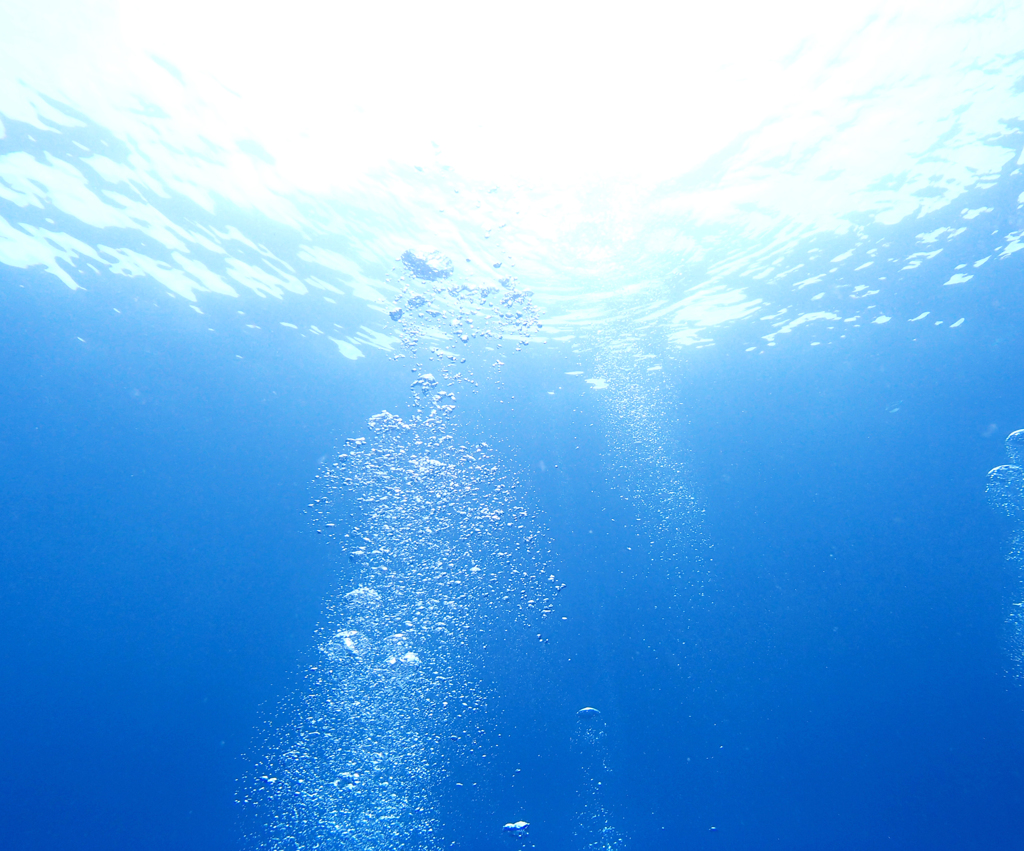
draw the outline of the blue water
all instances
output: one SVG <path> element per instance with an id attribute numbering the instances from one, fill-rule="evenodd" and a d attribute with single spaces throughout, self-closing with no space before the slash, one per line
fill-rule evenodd
<path id="1" fill-rule="evenodd" d="M 481 176 L 438 158 L 366 166 L 359 180 L 310 191 L 281 138 L 202 110 L 228 101 L 185 65 L 137 50 L 108 62 L 128 82 L 85 89 L 24 62 L 24 77 L 7 74 L 27 42 L 0 32 L 0 126 L 0 845 L 3 849 L 265 849 L 269 851 L 744 849 L 1014 849 L 1024 828 L 1024 551 L 1013 474 L 1002 512 L 986 492 L 988 470 L 1011 462 L 1004 438 L 1024 425 L 1022 62 L 991 34 L 1024 32 L 1022 17 L 997 8 L 953 23 L 965 47 L 908 82 L 885 77 L 860 101 L 827 76 L 820 91 L 863 111 L 813 136 L 827 99 L 796 101 L 704 162 L 659 176 L 560 186 Z M 56 31 L 38 42 L 39 61 L 72 62 Z M 918 117 L 923 140 L 899 135 L 894 114 Z M 962 72 L 962 85 L 936 100 L 928 86 Z M 783 154 L 776 136 L 799 131 Z"/>
<path id="2" fill-rule="evenodd" d="M 538 391 L 560 365 L 548 351 L 524 358 L 505 389 L 517 398 L 516 423 L 481 405 L 472 417 L 528 475 L 530 497 L 546 519 L 562 582 L 558 623 L 543 651 L 510 660 L 497 647 L 491 668 L 524 668 L 494 684 L 503 744 L 493 763 L 466 771 L 475 787 L 444 800 L 445 835 L 462 848 L 499 847 L 496 824 L 527 818 L 537 848 L 571 847 L 576 776 L 569 746 L 577 708 L 597 704 L 608 722 L 610 811 L 632 847 L 929 848 L 1013 847 L 1024 810 L 1022 692 L 1007 676 L 1003 627 L 1014 579 L 1003 560 L 1008 529 L 984 500 L 984 472 L 1003 461 L 1001 437 L 1021 421 L 1022 342 L 1013 308 L 991 323 L 988 341 L 963 336 L 955 346 L 881 341 L 882 330 L 814 358 L 784 350 L 759 361 L 712 349 L 671 364 L 677 388 L 664 405 L 705 500 L 708 577 L 701 596 L 674 600 L 653 548 L 638 543 L 635 521 L 604 522 L 615 506 L 594 463 L 609 435 L 596 394 L 552 398 Z M 29 273 L 6 273 L 3 297 L 3 550 L 2 831 L 8 848 L 224 848 L 238 843 L 237 786 L 260 718 L 291 681 L 339 569 L 302 514 L 318 461 L 340 434 L 357 432 L 366 414 L 402 398 L 401 379 L 389 365 L 346 376 L 291 341 L 244 348 L 244 337 L 204 336 L 158 301 L 96 294 L 87 306 Z"/>

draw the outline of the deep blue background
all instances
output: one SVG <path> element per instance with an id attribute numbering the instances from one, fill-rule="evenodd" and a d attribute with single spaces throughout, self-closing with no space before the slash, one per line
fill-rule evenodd
<path id="1" fill-rule="evenodd" d="M 109 282 L 103 293 L 71 293 L 53 281 L 3 269 L 0 290 L 0 471 L 0 834 L 5 848 L 232 848 L 238 841 L 234 796 L 261 703 L 274 706 L 309 639 L 332 574 L 327 552 L 310 538 L 303 513 L 318 460 L 350 423 L 357 429 L 368 413 L 367 374 L 283 328 L 271 344 L 264 338 L 208 332 L 208 325 L 232 328 L 240 323 L 181 309 L 157 292 L 147 301 Z"/>
<path id="2" fill-rule="evenodd" d="M 542 424 L 516 442 L 524 468 L 561 446 L 559 473 L 534 473 L 534 483 L 565 561 L 560 575 L 570 584 L 559 607 L 570 623 L 554 630 L 546 661 L 534 662 L 507 692 L 509 723 L 518 723 L 507 764 L 524 767 L 513 792 L 490 790 L 499 807 L 479 806 L 478 823 L 533 815 L 538 848 L 570 847 L 578 763 L 569 746 L 574 711 L 585 704 L 601 707 L 609 726 L 609 807 L 634 848 L 1014 848 L 1024 827 L 1024 688 L 1009 678 L 1003 622 L 1020 587 L 1005 558 L 1009 529 L 984 501 L 985 472 L 1006 460 L 1001 439 L 1024 421 L 1024 348 L 1016 332 L 1021 305 L 1004 299 L 1001 309 L 958 336 L 920 334 L 918 341 L 873 326 L 832 347 L 784 347 L 763 357 L 736 348 L 689 353 L 672 365 L 681 443 L 692 448 L 692 471 L 705 499 L 711 577 L 702 600 L 676 600 L 630 524 L 600 522 L 615 505 L 605 476 L 558 436 L 572 422 L 578 434 L 609 416 L 592 394 L 553 402 L 525 380 L 519 389 L 522 420 Z M 484 830 L 464 847 L 498 847 Z"/>
<path id="3" fill-rule="evenodd" d="M 567 586 L 546 643 L 528 651 L 494 648 L 495 725 L 504 733 L 492 767 L 460 767 L 467 784 L 445 796 L 447 833 L 461 848 L 501 848 L 500 824 L 525 817 L 540 850 L 570 847 L 580 768 L 570 745 L 576 708 L 601 707 L 608 725 L 607 805 L 632 848 L 1016 848 L 1024 825 L 1024 688 L 1007 677 L 1003 624 L 1015 585 L 1004 558 L 1009 529 L 984 503 L 984 473 L 1005 460 L 1000 439 L 1024 423 L 1022 311 L 1008 279 L 998 310 L 982 308 L 958 331 L 910 336 L 870 325 L 832 346 L 783 345 L 761 356 L 725 336 L 714 349 L 683 352 L 665 366 L 674 387 L 664 421 L 683 447 L 705 504 L 710 580 L 697 600 L 675 595 L 659 550 L 641 545 L 636 524 L 605 522 L 612 501 L 605 459 L 622 437 L 600 395 L 562 373 L 577 366 L 573 354 L 533 346 L 506 369 L 504 382 L 464 405 L 468 427 L 489 435 L 523 474 L 552 539 L 557 573 Z M 330 551 L 309 534 L 303 514 L 318 459 L 380 408 L 400 406 L 406 384 L 400 367 L 379 358 L 352 366 L 319 342 L 287 332 L 206 331 L 239 324 L 110 285 L 84 294 L 5 267 L 0 274 L 0 733 L 0 831 L 6 847 L 21 849 L 233 848 L 241 836 L 234 796 L 263 707 L 287 692 L 335 573 Z"/>

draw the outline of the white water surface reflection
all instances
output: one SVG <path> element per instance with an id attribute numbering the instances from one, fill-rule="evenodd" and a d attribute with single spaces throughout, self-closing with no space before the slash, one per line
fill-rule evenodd
<path id="1" fill-rule="evenodd" d="M 195 310 L 222 299 L 276 303 L 279 321 L 349 359 L 396 346 L 399 336 L 388 317 L 402 289 L 400 255 L 411 246 L 432 245 L 454 261 L 457 280 L 487 288 L 513 273 L 545 316 L 542 339 L 574 339 L 600 324 L 627 320 L 637 334 L 654 328 L 662 345 L 703 346 L 722 340 L 721 329 L 743 326 L 738 338 L 753 353 L 781 343 L 832 344 L 866 325 L 949 330 L 971 319 L 940 287 L 966 291 L 1024 246 L 1024 223 L 1016 196 L 1022 152 L 1024 10 L 983 2 L 879 4 L 840 10 L 799 3 L 725 11 L 557 4 L 544 14 L 529 4 L 509 13 L 453 2 L 424 9 L 400 2 L 367 9 L 309 2 L 288 8 L 217 2 L 178 6 L 172 15 L 157 4 L 8 4 L 0 31 L 0 263 L 19 268 L 42 267 L 71 289 L 101 289 L 112 274 L 164 289 Z"/>

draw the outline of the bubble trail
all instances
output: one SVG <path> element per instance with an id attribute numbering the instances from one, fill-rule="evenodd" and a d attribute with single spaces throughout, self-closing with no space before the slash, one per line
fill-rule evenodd
<path id="1" fill-rule="evenodd" d="M 670 377 L 638 336 L 624 332 L 604 335 L 593 349 L 595 374 L 605 381 L 600 392 L 609 410 L 608 424 L 611 451 L 606 460 L 610 483 L 623 502 L 621 510 L 631 512 L 650 544 L 660 571 L 673 582 L 673 594 L 683 597 L 701 593 L 709 571 L 705 558 L 708 548 L 703 530 L 704 504 L 687 463 L 688 451 L 678 438 L 679 429 L 685 426 Z M 654 349 L 664 351 L 667 346 Z"/>
<path id="2" fill-rule="evenodd" d="M 576 725 L 573 738 L 573 746 L 580 759 L 582 778 L 579 793 L 579 809 L 575 834 L 577 847 L 586 851 L 619 851 L 625 847 L 625 839 L 612 823 L 610 812 L 605 800 L 605 783 L 611 772 L 608 762 L 607 731 L 604 719 L 600 711 L 592 707 L 585 707 L 576 712 Z"/>
<path id="3" fill-rule="evenodd" d="M 1024 430 L 1013 431 L 1006 439 L 1005 445 L 1011 464 L 997 466 L 987 473 L 986 493 L 992 507 L 1013 522 L 1007 561 L 1015 568 L 1017 586 L 1015 591 L 1010 613 L 1006 618 L 1009 665 L 1009 673 L 1016 679 L 1024 679 L 1024 465 Z"/>
<path id="4" fill-rule="evenodd" d="M 558 586 L 548 568 L 546 542 L 521 495 L 521 487 L 489 444 L 460 442 L 453 386 L 470 379 L 452 371 L 456 358 L 434 352 L 436 375 L 414 366 L 407 417 L 384 411 L 369 418 L 366 435 L 350 438 L 316 476 L 317 497 L 311 506 L 315 528 L 336 548 L 345 568 L 316 636 L 318 657 L 307 669 L 301 686 L 267 729 L 262 758 L 248 776 L 242 800 L 258 823 L 250 838 L 256 847 L 276 851 L 415 851 L 441 848 L 443 827 L 438 817 L 447 763 L 464 758 L 488 698 L 473 668 L 486 636 L 518 624 L 536 626 L 549 615 Z M 462 327 L 459 298 L 481 299 L 480 289 L 449 282 L 452 264 L 440 253 L 423 249 L 402 256 L 420 284 L 439 284 L 426 295 L 403 293 L 399 318 L 410 355 L 425 337 L 439 341 Z M 511 316 L 516 334 L 526 334 L 533 315 L 528 309 Z M 428 319 L 416 326 L 407 312 L 422 307 Z M 479 321 L 474 333 L 495 335 L 495 329 Z M 492 314 L 500 332 L 505 314 Z"/>

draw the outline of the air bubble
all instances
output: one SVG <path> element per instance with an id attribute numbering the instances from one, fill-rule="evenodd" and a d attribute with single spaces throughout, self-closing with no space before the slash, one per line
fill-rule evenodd
<path id="1" fill-rule="evenodd" d="M 355 630 L 340 630 L 326 646 L 325 651 L 332 659 L 339 660 L 349 657 L 362 658 L 370 652 L 371 644 L 365 635 Z"/>
<path id="2" fill-rule="evenodd" d="M 515 822 L 506 823 L 502 829 L 505 835 L 517 840 L 525 838 L 530 825 L 527 821 L 520 820 Z"/>
<path id="3" fill-rule="evenodd" d="M 380 608 L 382 601 L 380 593 L 374 589 L 366 586 L 361 586 L 344 595 L 345 606 L 349 613 L 355 615 L 363 615 L 367 613 L 374 612 Z"/>
<path id="4" fill-rule="evenodd" d="M 402 262 L 413 275 L 422 280 L 432 281 L 450 277 L 453 270 L 453 263 L 448 257 L 432 247 L 424 246 L 407 250 L 401 256 Z"/>

